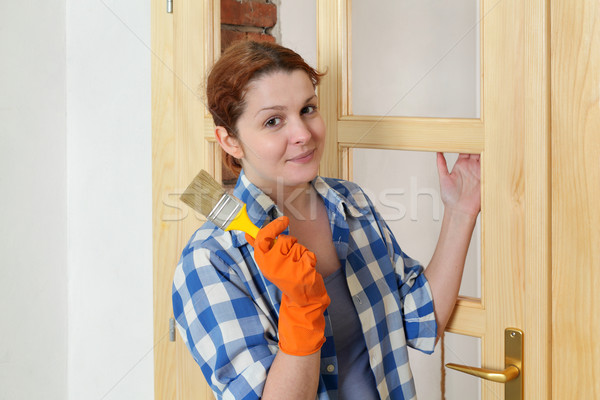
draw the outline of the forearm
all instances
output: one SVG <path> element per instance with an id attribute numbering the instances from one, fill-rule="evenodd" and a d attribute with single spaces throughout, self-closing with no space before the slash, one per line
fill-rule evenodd
<path id="1" fill-rule="evenodd" d="M 436 319 L 438 327 L 438 338 L 442 334 L 451 315 L 458 295 L 467 252 L 477 216 L 447 209 L 444 215 L 439 239 L 433 256 L 425 272 L 433 294 Z"/>
<path id="2" fill-rule="evenodd" d="M 277 286 L 282 293 L 278 322 L 279 350 L 269 370 L 263 391 L 262 399 L 315 399 L 318 387 L 320 368 L 320 349 L 324 342 L 325 319 L 323 314 L 330 302 L 322 276 L 316 270 L 316 256 L 293 238 L 282 233 L 289 224 L 287 216 L 275 220 L 260 230 L 255 240 L 246 235 L 249 242 L 254 248 L 254 259 L 267 279 Z"/>
<path id="3" fill-rule="evenodd" d="M 273 399 L 315 399 L 318 387 L 320 368 L 320 350 L 315 353 L 307 356 L 295 356 L 289 355 L 281 351 L 278 352 L 269 371 L 263 392 L 262 399 L 266 400 Z"/>

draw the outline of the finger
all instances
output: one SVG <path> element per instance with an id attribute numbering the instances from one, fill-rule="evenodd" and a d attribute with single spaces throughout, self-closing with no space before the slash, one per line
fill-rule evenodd
<path id="1" fill-rule="evenodd" d="M 312 252 L 308 250 L 303 254 L 303 257 L 313 268 L 316 267 L 317 259 L 316 260 L 316 255 Z"/>
<path id="2" fill-rule="evenodd" d="M 316 257 L 313 252 L 309 250 L 301 244 L 294 238 L 293 246 L 291 246 L 287 255 L 292 261 L 297 262 L 302 260 L 306 263 L 307 262 L 312 265 L 316 265 Z"/>
<path id="3" fill-rule="evenodd" d="M 438 151 L 437 156 L 437 166 L 440 177 L 444 177 L 449 175 L 449 173 L 446 160 L 444 154 Z"/>
<path id="4" fill-rule="evenodd" d="M 480 159 L 480 155 L 478 154 L 470 154 L 468 159 L 466 160 L 469 162 L 473 162 L 478 163 Z"/>
<path id="5" fill-rule="evenodd" d="M 257 235 L 256 239 L 259 241 L 268 238 L 274 239 L 284 231 L 288 227 L 289 223 L 289 218 L 285 216 L 276 219 L 261 229 Z"/>
<path id="6" fill-rule="evenodd" d="M 460 159 L 470 159 L 479 160 L 480 156 L 480 154 L 461 153 L 460 153 L 458 157 Z"/>
<path id="7" fill-rule="evenodd" d="M 255 246 L 255 239 L 247 233 L 245 233 L 245 237 L 249 244 L 253 247 Z"/>
<path id="8" fill-rule="evenodd" d="M 266 252 L 270 249 L 275 241 L 275 238 L 279 236 L 289 225 L 289 218 L 284 216 L 273 221 L 261 229 L 259 231 L 254 242 L 255 249 L 258 247 L 261 251 Z"/>
<path id="9" fill-rule="evenodd" d="M 295 237 L 286 235 L 279 235 L 276 240 L 270 238 L 260 244 L 261 248 L 264 252 L 270 251 L 284 256 L 287 256 L 297 242 L 297 240 Z M 262 244 L 264 243 L 268 244 L 268 247 Z"/>

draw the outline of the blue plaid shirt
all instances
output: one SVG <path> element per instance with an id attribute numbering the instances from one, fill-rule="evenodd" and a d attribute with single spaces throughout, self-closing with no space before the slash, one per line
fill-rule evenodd
<path id="1" fill-rule="evenodd" d="M 244 233 L 237 231 L 224 232 L 208 221 L 192 237 L 183 251 L 174 276 L 173 291 L 174 316 L 180 333 L 218 399 L 260 399 L 268 372 L 278 350 L 278 313 L 282 292 L 263 276 L 253 258 L 253 248 L 245 241 Z M 382 399 L 416 399 L 414 383 L 408 361 L 407 345 L 427 353 L 434 350 L 437 329 L 431 292 L 420 264 L 402 252 L 389 228 L 376 211 L 368 198 L 357 185 L 346 181 L 317 177 L 312 183 L 323 200 L 328 212 L 333 240 L 362 328 L 377 389 Z M 283 214 L 268 196 L 249 181 L 242 172 L 233 194 L 246 203 L 250 219 L 260 227 Z M 337 361 L 330 318 L 325 311 L 326 326 L 325 331 L 326 341 L 321 350 L 321 371 L 317 399 L 337 399 Z"/>

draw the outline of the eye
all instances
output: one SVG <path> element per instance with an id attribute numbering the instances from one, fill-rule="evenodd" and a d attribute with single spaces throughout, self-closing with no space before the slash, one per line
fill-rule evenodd
<path id="1" fill-rule="evenodd" d="M 313 105 L 309 105 L 302 108 L 301 113 L 302 114 L 311 114 L 317 110 L 317 106 Z"/>
<path id="2" fill-rule="evenodd" d="M 268 127 L 275 127 L 281 124 L 281 118 L 279 117 L 274 117 L 269 119 L 265 122 L 265 126 Z"/>

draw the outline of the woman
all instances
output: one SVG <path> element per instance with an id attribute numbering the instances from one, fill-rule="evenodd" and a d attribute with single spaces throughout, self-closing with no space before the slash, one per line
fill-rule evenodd
<path id="1" fill-rule="evenodd" d="M 318 168 L 325 142 L 325 127 L 318 110 L 315 90 L 321 76 L 291 50 L 269 43 L 241 42 L 229 48 L 212 69 L 207 84 L 208 104 L 216 125 L 216 137 L 226 155 L 226 164 L 241 172 L 233 194 L 246 203 L 251 220 L 262 229 L 255 240 L 238 231 L 224 232 L 208 221 L 192 237 L 183 252 L 175 274 L 173 289 L 174 314 L 181 334 L 217 398 L 310 399 L 369 399 L 373 398 L 414 399 L 415 392 L 406 345 L 431 353 L 450 316 L 457 296 L 468 245 L 480 207 L 479 155 L 461 155 L 450 174 L 443 155 L 438 153 L 438 166 L 445 211 L 438 246 L 426 270 L 401 251 L 392 233 L 361 189 L 353 183 L 318 176 Z"/>

